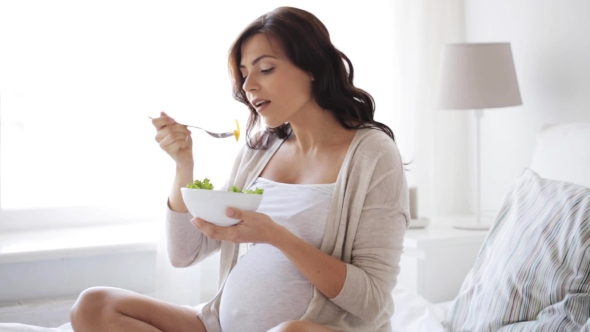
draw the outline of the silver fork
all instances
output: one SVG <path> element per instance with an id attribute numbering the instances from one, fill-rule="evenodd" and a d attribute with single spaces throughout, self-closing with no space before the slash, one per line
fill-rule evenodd
<path id="1" fill-rule="evenodd" d="M 220 138 L 235 137 L 234 132 L 235 131 L 221 133 L 217 133 L 208 131 L 200 127 L 189 125 L 177 123 L 177 124 L 188 127 L 199 129 L 204 131 L 211 136 L 216 138 Z M 153 120 L 155 118 L 153 118 L 149 116 L 148 117 Z"/>

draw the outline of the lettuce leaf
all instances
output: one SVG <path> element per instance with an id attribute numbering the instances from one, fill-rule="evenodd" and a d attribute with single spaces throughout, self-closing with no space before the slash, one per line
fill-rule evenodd
<path id="1" fill-rule="evenodd" d="M 214 190 L 214 187 L 212 183 L 210 183 L 210 179 L 206 178 L 202 181 L 198 180 L 198 179 L 193 182 L 194 183 L 189 183 L 187 186 L 187 188 L 198 189 Z"/>
<path id="2" fill-rule="evenodd" d="M 257 194 L 262 195 L 264 191 L 265 190 L 257 187 L 256 186 L 255 190 L 246 190 L 244 191 L 240 189 L 234 185 L 229 191 L 234 192 L 250 194 Z"/>

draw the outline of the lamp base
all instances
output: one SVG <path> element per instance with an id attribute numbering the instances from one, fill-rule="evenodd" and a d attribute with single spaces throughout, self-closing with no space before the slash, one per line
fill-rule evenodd
<path id="1" fill-rule="evenodd" d="M 457 221 L 452 224 L 453 228 L 464 230 L 489 230 L 491 227 L 493 222 L 493 218 L 489 218 L 481 217 L 478 223 L 477 217 L 474 216 L 471 218 Z"/>

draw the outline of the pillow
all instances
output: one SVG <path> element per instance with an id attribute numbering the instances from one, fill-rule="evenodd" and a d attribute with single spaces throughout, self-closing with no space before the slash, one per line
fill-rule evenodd
<path id="1" fill-rule="evenodd" d="M 444 325 L 448 331 L 578 331 L 590 318 L 590 188 L 576 184 L 542 178 L 530 169 L 525 169 L 505 197 L 495 222 L 482 246 L 474 264 L 463 283 L 459 293 L 447 310 Z"/>
<path id="2" fill-rule="evenodd" d="M 569 123 L 567 124 L 560 124 L 546 125 L 542 128 L 537 136 L 535 150 L 530 168 L 534 170 L 540 176 L 544 178 L 575 183 L 590 187 L 590 123 Z"/>

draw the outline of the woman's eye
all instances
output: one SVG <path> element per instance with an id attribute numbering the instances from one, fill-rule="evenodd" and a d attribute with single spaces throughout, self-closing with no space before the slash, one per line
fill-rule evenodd
<path id="1" fill-rule="evenodd" d="M 273 66 L 272 68 L 261 70 L 261 73 L 266 74 L 268 74 L 272 72 L 275 68 Z M 244 81 L 247 79 L 248 75 L 243 75 L 242 78 L 243 82 Z"/>

